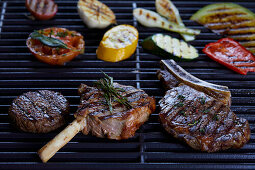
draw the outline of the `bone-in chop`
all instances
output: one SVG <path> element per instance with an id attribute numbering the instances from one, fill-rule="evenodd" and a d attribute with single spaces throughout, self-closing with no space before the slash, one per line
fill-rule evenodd
<path id="1" fill-rule="evenodd" d="M 158 77 L 163 83 L 168 90 L 163 98 L 159 102 L 161 110 L 159 114 L 161 122 L 166 131 L 173 135 L 175 137 L 187 143 L 191 147 L 197 150 L 210 152 L 214 152 L 231 148 L 241 148 L 246 143 L 247 143 L 250 137 L 250 128 L 247 120 L 243 118 L 238 118 L 230 109 L 230 93 L 227 87 L 211 84 L 198 79 L 188 73 L 179 66 L 172 60 L 161 60 L 162 69 L 157 72 Z"/>
<path id="2" fill-rule="evenodd" d="M 112 109 L 106 104 L 105 93 L 101 90 L 95 87 L 90 87 L 82 83 L 78 90 L 81 97 L 80 104 L 79 108 L 75 114 L 76 119 L 65 129 L 53 139 L 38 151 L 38 153 L 43 162 L 47 162 L 55 153 L 67 143 L 80 131 L 86 135 L 90 133 L 95 136 L 103 138 L 116 139 L 116 140 L 127 139 L 134 136 L 135 132 L 144 122 L 148 120 L 150 114 L 154 111 L 156 106 L 154 97 L 148 96 L 143 90 L 130 86 L 121 85 L 117 83 L 112 83 L 115 89 L 120 89 L 119 94 L 127 99 L 131 107 L 129 108 L 122 104 L 116 101 L 112 101 Z"/>

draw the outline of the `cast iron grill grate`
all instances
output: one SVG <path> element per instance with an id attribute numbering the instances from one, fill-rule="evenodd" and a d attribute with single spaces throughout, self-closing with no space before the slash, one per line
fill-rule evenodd
<path id="1" fill-rule="evenodd" d="M 76 110 L 79 100 L 77 89 L 81 82 L 90 85 L 102 76 L 101 70 L 114 77 L 117 82 L 141 88 L 151 95 L 155 96 L 157 101 L 165 94 L 154 73 L 159 67 L 159 57 L 145 53 L 139 44 L 135 55 L 126 61 L 115 63 L 104 62 L 96 59 L 95 51 L 103 35 L 106 30 L 89 30 L 81 21 L 76 10 L 77 1 L 67 0 L 56 0 L 60 9 L 55 18 L 49 21 L 32 21 L 25 16 L 29 14 L 24 5 L 24 1 L 12 0 L 0 1 L 1 14 L 0 23 L 0 114 L 0 169 L 20 167 L 24 169 L 29 168 L 59 168 L 63 169 L 76 168 L 114 168 L 118 169 L 129 168 L 202 168 L 223 168 L 236 169 L 240 168 L 251 169 L 255 167 L 255 140 L 254 129 L 255 95 L 255 73 L 250 73 L 246 76 L 239 75 L 223 67 L 206 57 L 201 51 L 205 44 L 216 40 L 221 37 L 188 19 L 191 15 L 206 4 L 212 3 L 215 1 L 174 1 L 187 27 L 201 29 L 202 33 L 191 44 L 200 49 L 200 56 L 197 60 L 190 62 L 177 62 L 192 74 L 209 82 L 229 86 L 232 93 L 232 109 L 241 117 L 245 117 L 249 121 L 252 133 L 250 142 L 241 149 L 224 151 L 219 153 L 203 153 L 195 151 L 168 135 L 161 126 L 158 120 L 158 109 L 138 131 L 133 138 L 122 141 L 116 141 L 79 134 L 53 157 L 48 164 L 42 164 L 35 152 L 57 134 L 60 130 L 46 134 L 32 134 L 20 132 L 10 125 L 7 114 L 10 103 L 17 96 L 25 92 L 41 89 L 48 89 L 61 92 L 70 101 L 72 114 Z M 52 26 L 56 26 L 78 31 L 84 35 L 86 44 L 85 54 L 79 56 L 74 60 L 61 67 L 50 66 L 35 59 L 29 52 L 24 42 L 31 31 Z M 132 15 L 132 10 L 137 7 L 155 10 L 154 1 L 103 1 L 114 11 L 117 17 L 118 24 L 130 24 L 138 27 L 140 42 L 146 37 L 159 32 L 165 33 L 181 39 L 180 35 L 158 29 L 144 27 L 138 24 Z M 255 12 L 255 3 L 251 1 L 238 1 L 237 3 L 246 7 Z"/>

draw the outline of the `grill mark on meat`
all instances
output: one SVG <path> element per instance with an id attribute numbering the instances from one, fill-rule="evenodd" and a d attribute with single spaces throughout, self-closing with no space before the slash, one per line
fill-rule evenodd
<path id="1" fill-rule="evenodd" d="M 22 111 L 22 115 L 26 116 L 28 119 L 33 118 L 35 120 L 37 119 L 32 115 L 34 114 L 29 114 L 26 110 L 22 109 L 24 108 L 20 106 L 19 103 L 15 102 L 12 104 L 17 107 L 18 110 L 19 108 L 19 111 Z"/>
<path id="2" fill-rule="evenodd" d="M 48 101 L 53 104 L 63 112 L 68 112 L 67 106 L 68 104 L 68 102 L 60 93 L 46 90 L 39 90 L 38 93 L 39 93 Z"/>
<path id="3" fill-rule="evenodd" d="M 11 106 L 9 109 L 8 113 L 11 119 L 19 129 L 27 132 L 38 133 L 46 133 L 56 129 L 61 126 L 65 123 L 65 117 L 68 113 L 69 107 L 67 100 L 59 93 L 56 93 L 52 91 L 44 90 L 44 94 L 51 94 L 61 101 L 64 107 L 64 111 L 55 106 L 47 100 L 41 96 L 41 94 L 37 92 L 28 92 L 23 94 L 19 96 L 13 101 Z"/>
<path id="4" fill-rule="evenodd" d="M 46 108 L 39 107 L 36 103 L 35 104 L 33 100 L 31 100 L 30 96 L 26 95 L 23 96 L 25 97 L 30 101 L 33 106 L 33 107 L 37 109 L 42 116 L 43 114 L 43 117 L 51 118 L 53 117 L 46 112 L 48 111 L 44 109 Z"/>
<path id="5" fill-rule="evenodd" d="M 53 102 L 49 100 L 46 100 L 48 99 L 44 97 L 46 96 L 42 95 L 38 90 L 37 93 L 39 95 L 51 105 L 52 105 L 58 109 L 60 112 L 61 110 L 62 109 Z"/>
<path id="6" fill-rule="evenodd" d="M 22 116 L 26 116 L 26 118 L 30 119 L 30 118 L 26 112 L 25 110 L 15 103 L 12 103 L 12 106 L 16 113 L 18 114 L 22 114 Z M 24 121 L 18 121 L 22 124 L 20 124 L 20 129 L 24 130 L 24 129 L 28 128 L 27 127 Z M 13 117 L 12 120 L 14 123 L 15 126 L 17 121 L 18 123 L 17 117 Z M 32 116 L 35 121 L 35 119 L 32 114 Z M 13 116 L 12 114 L 11 116 Z"/>
<path id="7" fill-rule="evenodd" d="M 90 87 L 84 84 L 79 87 L 79 94 L 81 97 L 80 105 L 79 108 L 75 114 L 75 117 L 79 120 L 86 118 L 84 129 L 81 132 L 85 134 L 91 133 L 98 137 L 107 137 L 107 138 L 120 140 L 121 139 L 126 139 L 133 136 L 138 128 L 147 120 L 149 116 L 155 109 L 155 99 L 147 95 L 143 90 L 137 89 L 131 86 L 124 86 L 114 82 L 114 87 L 123 89 L 123 91 L 118 91 L 121 95 L 127 98 L 133 108 L 129 109 L 125 106 L 115 101 L 112 102 L 113 111 L 110 113 L 108 105 L 104 104 L 105 100 L 103 96 L 103 92 L 95 87 Z"/>
<path id="8" fill-rule="evenodd" d="M 183 140 L 193 148 L 204 151 L 213 152 L 230 148 L 238 148 L 244 145 L 249 139 L 250 132 L 247 120 L 241 120 L 245 123 L 242 124 L 240 120 L 236 116 L 229 108 L 228 106 L 212 97 L 206 95 L 202 92 L 199 92 L 186 85 L 181 84 L 177 87 L 170 90 L 167 93 L 164 97 L 159 103 L 161 108 L 160 118 L 166 130 L 177 138 L 179 138 Z M 176 103 L 171 102 L 172 100 L 178 103 L 177 96 L 182 94 L 185 98 L 183 100 L 183 106 L 179 108 L 173 107 Z M 179 113 L 183 110 L 188 110 L 185 116 Z M 206 98 L 202 104 L 200 99 L 202 97 Z M 217 113 L 218 119 L 214 118 Z M 208 109 L 207 113 L 203 112 Z M 188 104 L 187 100 L 191 102 Z M 168 101 L 170 103 L 167 105 Z M 237 124 L 234 123 L 235 120 Z"/>
<path id="9" fill-rule="evenodd" d="M 28 116 L 33 118 L 33 120 L 37 120 L 38 118 L 39 117 L 35 115 L 38 113 L 42 113 L 39 110 L 39 108 L 35 107 L 29 107 L 33 105 L 34 106 L 33 103 L 25 96 L 23 95 L 18 98 L 20 99 L 17 99 L 16 104 L 20 109 L 21 107 L 23 111 L 24 110 L 27 115 L 30 115 Z M 26 103 L 26 104 L 24 103 L 25 101 Z"/>

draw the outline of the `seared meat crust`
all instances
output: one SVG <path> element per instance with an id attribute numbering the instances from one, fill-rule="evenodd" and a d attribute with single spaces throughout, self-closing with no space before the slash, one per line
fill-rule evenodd
<path id="1" fill-rule="evenodd" d="M 150 114 L 155 111 L 156 106 L 154 97 L 148 96 L 143 90 L 134 88 L 135 87 L 121 85 L 115 82 L 113 87 L 122 89 L 124 90 L 119 92 L 122 96 L 126 97 L 132 106 L 132 109 L 128 109 L 123 105 L 117 102 L 113 102 L 113 110 L 114 111 L 110 112 L 108 107 L 105 103 L 105 100 L 103 96 L 103 92 L 94 87 L 91 87 L 84 84 L 81 85 L 78 90 L 81 97 L 81 100 L 79 108 L 75 114 L 75 116 L 78 120 L 82 120 L 85 116 L 84 129 L 81 131 L 85 134 L 92 133 L 92 135 L 103 138 L 115 139 L 117 140 L 130 138 L 130 137 L 134 136 L 135 132 L 144 122 L 148 120 Z"/>
<path id="2" fill-rule="evenodd" d="M 64 96 L 59 93 L 51 91 L 45 90 L 39 90 L 41 91 L 29 92 L 25 93 L 15 99 L 12 103 L 9 109 L 9 116 L 11 120 L 16 126 L 17 128 L 26 132 L 39 133 L 46 133 L 54 130 L 65 124 L 65 119 L 69 112 L 69 105 L 68 101 L 64 97 Z"/>
<path id="3" fill-rule="evenodd" d="M 165 96 L 159 102 L 161 110 L 159 116 L 164 128 L 176 138 L 183 140 L 190 146 L 195 149 L 198 150 L 210 152 L 214 152 L 231 148 L 241 148 L 246 143 L 247 143 L 250 137 L 250 130 L 248 122 L 246 119 L 236 117 L 235 113 L 230 110 L 229 106 L 214 98 L 202 92 L 200 92 L 184 84 L 180 84 L 179 86 L 167 91 Z"/>

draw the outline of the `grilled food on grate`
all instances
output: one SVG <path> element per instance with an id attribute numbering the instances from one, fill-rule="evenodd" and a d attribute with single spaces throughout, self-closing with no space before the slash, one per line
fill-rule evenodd
<path id="1" fill-rule="evenodd" d="M 174 68 L 181 68 L 176 66 L 176 63 L 172 62 L 164 61 L 166 68 L 170 68 L 172 72 L 176 72 L 178 74 L 170 75 L 171 73 L 164 70 L 158 72 L 158 76 L 170 90 L 168 90 L 163 98 L 159 102 L 161 110 L 159 114 L 161 122 L 166 131 L 173 135 L 174 137 L 184 141 L 190 146 L 195 149 L 198 150 L 210 152 L 214 152 L 231 148 L 240 148 L 246 143 L 247 143 L 250 137 L 250 129 L 247 119 L 239 118 L 230 110 L 230 102 L 226 102 L 229 96 L 225 87 L 215 86 L 211 84 L 202 88 L 203 81 L 197 79 L 195 80 L 193 76 L 189 77 L 186 73 L 182 74 L 182 70 Z M 179 78 L 178 75 L 184 76 L 190 83 L 188 83 Z M 221 96 L 210 92 L 215 88 Z M 172 81 L 176 81 L 168 86 L 166 85 Z M 225 100 L 223 100 L 222 96 L 226 96 Z M 196 85 L 198 87 L 191 86 L 191 84 Z M 211 86 L 211 88 L 207 87 Z"/>
<path id="2" fill-rule="evenodd" d="M 117 83 L 113 83 L 114 88 L 118 89 L 121 96 L 125 97 L 130 104 L 132 108 L 131 109 L 120 103 L 116 101 L 112 101 L 112 112 L 110 108 L 106 103 L 105 93 L 101 90 L 95 87 L 90 87 L 84 84 L 79 87 L 79 93 L 81 97 L 80 105 L 75 115 L 76 119 L 65 129 L 52 140 L 42 148 L 38 151 L 39 155 L 43 162 L 47 162 L 55 153 L 69 141 L 80 131 L 86 135 L 90 133 L 98 137 L 105 138 L 120 140 L 123 139 L 127 139 L 134 136 L 135 132 L 144 122 L 148 120 L 149 116 L 155 109 L 155 101 L 154 97 L 148 96 L 143 90 L 139 89 L 129 86 L 121 85 Z"/>
<path id="3" fill-rule="evenodd" d="M 155 3 L 156 10 L 161 16 L 165 17 L 171 22 L 173 22 L 181 26 L 185 26 L 181 18 L 178 10 L 173 3 L 169 0 L 156 0 Z M 196 38 L 195 37 L 194 35 L 182 34 L 181 35 L 185 41 L 192 41 Z"/>
<path id="4" fill-rule="evenodd" d="M 54 0 L 26 0 L 26 6 L 27 8 L 36 19 L 41 20 L 47 20 L 52 18 L 56 15 L 58 8 L 57 4 L 54 3 Z"/>
<path id="5" fill-rule="evenodd" d="M 112 24 L 116 23 L 116 19 L 115 15 L 111 9 L 108 6 L 97 0 L 79 0 L 78 4 L 77 5 L 78 12 L 81 18 L 86 25 L 90 28 L 105 28 L 111 24 Z"/>
<path id="6" fill-rule="evenodd" d="M 217 3 L 215 4 L 207 5 L 194 14 L 191 18 L 191 20 L 193 20 L 199 23 L 212 30 L 213 32 L 223 34 L 238 41 L 245 47 L 250 51 L 255 54 L 255 14 L 249 10 L 248 9 L 236 4 L 232 3 Z"/>
<path id="7" fill-rule="evenodd" d="M 30 34 L 26 42 L 26 44 L 32 54 L 39 60 L 48 64 L 55 65 L 63 65 L 67 62 L 71 61 L 73 59 L 78 55 L 84 53 L 85 47 L 85 41 L 83 40 L 83 36 L 79 33 L 75 31 L 71 31 L 65 28 L 50 27 L 52 28 L 48 28 L 36 31 Z"/>
<path id="8" fill-rule="evenodd" d="M 69 112 L 69 105 L 68 101 L 64 97 L 64 96 L 59 93 L 51 91 L 45 90 L 39 90 L 41 91 L 29 92 L 25 93 L 18 97 L 13 101 L 9 110 L 9 116 L 16 126 L 20 129 L 26 132 L 39 133 L 46 133 L 54 130 L 58 128 L 63 125 L 64 125 L 66 117 Z"/>
<path id="9" fill-rule="evenodd" d="M 105 33 L 96 52 L 98 58 L 105 61 L 112 62 L 118 62 L 126 59 L 132 56 L 136 49 L 138 41 L 138 30 L 134 27 L 130 25 L 119 25 L 117 26 L 112 28 Z"/>

